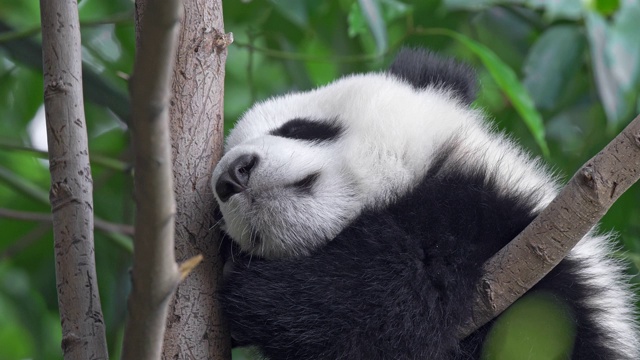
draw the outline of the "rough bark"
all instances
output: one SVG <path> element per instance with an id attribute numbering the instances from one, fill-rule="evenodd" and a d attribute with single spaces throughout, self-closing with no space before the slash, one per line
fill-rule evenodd
<path id="1" fill-rule="evenodd" d="M 173 92 L 170 109 L 172 150 L 177 208 L 176 223 L 176 254 L 178 259 L 185 259 L 203 253 L 204 261 L 178 288 L 170 307 L 163 354 L 164 359 L 192 358 L 201 359 L 230 359 L 230 342 L 226 326 L 216 299 L 216 291 L 222 280 L 222 265 L 218 252 L 219 247 L 212 217 L 213 210 L 216 205 L 209 183 L 211 173 L 222 152 L 223 126 L 223 101 L 224 67 L 230 37 L 224 34 L 221 0 L 184 0 L 185 15 L 180 35 L 172 88 Z"/>
<path id="2" fill-rule="evenodd" d="M 40 4 L 42 29 L 44 88 L 44 96 L 51 179 L 50 201 L 52 207 L 58 300 L 63 335 L 62 348 L 65 360 L 108 359 L 104 322 L 99 297 L 94 257 L 92 180 L 89 159 L 82 91 L 82 81 L 81 44 L 77 4 L 75 0 L 42 0 Z"/>
<path id="3" fill-rule="evenodd" d="M 483 266 L 485 274 L 477 287 L 473 316 L 460 332 L 460 338 L 463 338 L 498 315 L 532 287 L 559 263 L 588 231 L 592 229 L 616 200 L 623 193 L 640 178 L 640 115 L 604 149 L 584 165 L 573 177 L 546 209 L 522 232 Z"/>
<path id="4" fill-rule="evenodd" d="M 139 29 L 134 72 L 131 82 L 132 114 L 132 131 L 135 156 L 134 173 L 136 208 L 134 247 L 132 274 L 132 290 L 128 303 L 128 315 L 125 330 L 122 358 L 133 360 L 154 360 L 160 358 L 168 308 L 171 297 L 182 277 L 174 256 L 174 231 L 175 201 L 173 195 L 173 179 L 169 127 L 169 102 L 178 31 L 182 10 L 182 3 L 178 0 L 148 0 L 147 13 Z"/>

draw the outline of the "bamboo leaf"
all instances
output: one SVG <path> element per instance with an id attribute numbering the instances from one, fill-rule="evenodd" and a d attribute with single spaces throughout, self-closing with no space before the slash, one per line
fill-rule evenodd
<path id="1" fill-rule="evenodd" d="M 427 34 L 435 34 L 448 36 L 457 40 L 478 56 L 481 61 L 498 85 L 508 98 L 527 126 L 541 150 L 544 156 L 549 156 L 549 149 L 545 139 L 545 130 L 541 115 L 535 108 L 533 101 L 526 89 L 518 79 L 514 71 L 499 58 L 492 50 L 468 37 L 459 33 L 446 29 L 427 29 L 422 33 Z"/>

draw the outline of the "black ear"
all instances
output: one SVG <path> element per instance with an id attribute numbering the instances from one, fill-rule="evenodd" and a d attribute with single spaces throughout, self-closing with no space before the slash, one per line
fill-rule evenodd
<path id="1" fill-rule="evenodd" d="M 475 100 L 477 83 L 475 72 L 468 66 L 448 58 L 442 57 L 423 49 L 418 49 L 402 48 L 389 68 L 390 73 L 408 82 L 416 89 L 423 89 L 429 87 L 434 87 L 447 89 L 453 91 L 455 95 L 467 104 L 469 104 Z"/>

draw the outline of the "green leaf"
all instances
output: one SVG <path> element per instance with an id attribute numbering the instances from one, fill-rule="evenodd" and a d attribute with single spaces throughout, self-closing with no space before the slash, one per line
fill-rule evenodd
<path id="1" fill-rule="evenodd" d="M 304 63 L 308 77 L 311 79 L 314 85 L 324 85 L 329 83 L 335 79 L 338 75 L 337 65 L 332 62 L 325 62 L 309 61 Z M 329 58 L 332 54 L 332 49 L 327 47 L 321 42 L 310 42 L 303 45 L 302 49 L 306 53 L 311 53 L 316 54 L 320 57 L 324 57 Z"/>
<path id="2" fill-rule="evenodd" d="M 28 332 L 13 314 L 19 314 L 21 311 L 14 306 L 0 293 L 0 312 L 3 314 L 0 318 L 0 348 L 2 348 L 2 352 L 0 359 L 22 359 L 32 356 L 35 349 L 32 339 Z"/>
<path id="3" fill-rule="evenodd" d="M 0 183 L 6 184 L 6 185 L 14 190 L 43 204 L 49 205 L 49 195 L 46 190 L 43 189 L 26 179 L 19 176 L 10 170 L 0 166 Z"/>
<path id="4" fill-rule="evenodd" d="M 43 85 L 42 74 L 25 67 L 17 65 L 0 77 L 0 108 L 2 115 L 2 122 L 0 129 L 13 130 L 13 132 L 3 133 L 4 137 L 22 138 L 25 134 L 17 129 L 24 129 L 26 125 L 32 120 L 42 103 L 43 99 L 42 93 L 43 89 Z"/>
<path id="5" fill-rule="evenodd" d="M 594 72 L 598 93 L 606 113 L 608 122 L 616 128 L 620 127 L 630 114 L 635 104 L 635 96 L 640 68 L 640 44 L 637 40 L 637 35 L 640 31 L 640 24 L 637 20 L 640 16 L 640 3 L 625 3 L 624 7 L 618 12 L 612 24 L 608 23 L 601 15 L 595 12 L 589 12 L 586 16 L 586 23 Z"/>
<path id="6" fill-rule="evenodd" d="M 448 36 L 457 40 L 478 56 L 482 63 L 511 102 L 516 110 L 522 118 L 545 156 L 549 156 L 549 150 L 545 138 L 544 126 L 541 115 L 536 109 L 530 96 L 525 88 L 518 79 L 514 71 L 501 60 L 497 56 L 492 50 L 462 34 L 446 29 L 428 29 L 423 32 L 426 34 L 436 34 Z"/>
<path id="7" fill-rule="evenodd" d="M 576 327 L 571 313 L 567 306 L 551 294 L 544 292 L 537 292 L 526 295 L 511 306 L 497 319 L 489 332 L 482 350 L 482 360 L 511 360 L 515 359 L 544 360 L 566 359 L 570 358 L 573 348 L 575 339 Z"/>
<path id="8" fill-rule="evenodd" d="M 359 35 L 366 34 L 367 30 L 366 20 L 358 3 L 352 3 L 347 17 L 348 27 L 348 33 L 349 37 L 355 37 Z"/>
<path id="9" fill-rule="evenodd" d="M 638 34 L 640 34 L 640 2 L 634 1 L 632 2 L 625 2 L 620 11 L 616 13 L 613 24 L 610 29 L 607 45 L 609 49 L 613 76 L 617 79 L 623 91 L 627 92 L 636 89 L 640 75 L 640 41 L 638 41 Z"/>
<path id="10" fill-rule="evenodd" d="M 580 64 L 585 44 L 585 39 L 578 27 L 571 25 L 553 26 L 542 34 L 530 49 L 523 68 L 525 77 L 523 82 L 538 108 L 548 110 L 554 108 L 562 92 L 571 78 L 580 67 L 575 64 Z"/>
<path id="11" fill-rule="evenodd" d="M 0 3 L 0 19 L 14 25 L 20 25 L 20 28 L 24 28 L 39 25 L 40 21 L 39 1 L 35 0 L 2 0 Z"/>
<path id="12" fill-rule="evenodd" d="M 129 0 L 113 0 L 109 1 L 97 0 L 83 0 L 78 2 L 78 10 L 81 21 L 92 19 L 108 20 L 108 17 L 112 16 L 115 14 L 130 13 L 133 18 L 134 3 Z"/>
<path id="13" fill-rule="evenodd" d="M 305 28 L 309 25 L 309 21 L 307 5 L 305 1 L 293 0 L 269 0 L 274 6 L 281 14 L 292 22 L 300 27 Z"/>
<path id="14" fill-rule="evenodd" d="M 387 33 L 386 24 L 382 16 L 379 0 L 358 0 L 363 16 L 366 21 L 375 40 L 377 49 L 379 54 L 384 53 L 387 49 Z"/>
<path id="15" fill-rule="evenodd" d="M 387 23 L 388 22 L 404 16 L 409 13 L 413 11 L 413 7 L 410 5 L 397 0 L 380 0 L 383 14 L 383 17 Z"/>
<path id="16" fill-rule="evenodd" d="M 582 1 L 576 0 L 553 1 L 545 0 L 526 0 L 526 4 L 534 8 L 543 9 L 545 16 L 549 21 L 559 19 L 577 20 L 582 18 L 583 6 Z"/>
<path id="17" fill-rule="evenodd" d="M 585 0 L 585 7 L 591 10 L 596 11 L 603 15 L 607 16 L 612 14 L 616 12 L 620 6 L 620 0 Z"/>

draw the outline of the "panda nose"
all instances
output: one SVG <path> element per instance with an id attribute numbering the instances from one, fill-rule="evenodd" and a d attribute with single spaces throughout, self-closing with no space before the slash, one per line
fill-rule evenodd
<path id="1" fill-rule="evenodd" d="M 226 202 L 232 195 L 239 193 L 247 189 L 249 178 L 252 170 L 258 162 L 258 157 L 255 155 L 246 154 L 238 157 L 230 163 L 227 171 L 222 173 L 215 185 L 215 190 L 219 198 L 222 202 Z"/>

